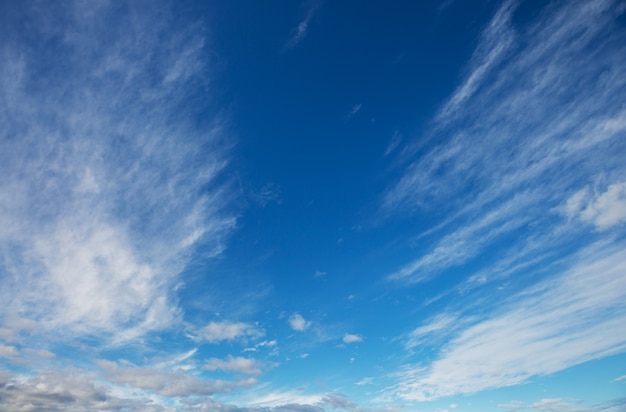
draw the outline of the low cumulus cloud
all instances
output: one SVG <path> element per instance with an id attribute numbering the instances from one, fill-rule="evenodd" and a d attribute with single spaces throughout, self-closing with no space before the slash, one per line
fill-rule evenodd
<path id="1" fill-rule="evenodd" d="M 224 341 L 229 341 L 245 339 L 249 338 L 254 339 L 260 338 L 264 336 L 264 331 L 255 325 L 250 323 L 224 321 L 222 322 L 210 322 L 200 330 L 196 338 L 198 340 L 204 341 L 215 344 Z"/>

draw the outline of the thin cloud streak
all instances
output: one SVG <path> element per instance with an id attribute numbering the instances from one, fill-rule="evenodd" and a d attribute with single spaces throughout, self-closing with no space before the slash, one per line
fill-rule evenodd
<path id="1" fill-rule="evenodd" d="M 471 59 L 469 74 L 462 84 L 458 87 L 451 97 L 439 111 L 435 118 L 439 122 L 445 122 L 457 112 L 464 102 L 471 98 L 497 64 L 502 61 L 513 44 L 514 40 L 514 33 L 511 29 L 510 24 L 510 19 L 517 5 L 517 1 L 507 0 L 499 9 L 482 35 L 477 49 Z"/>
<path id="2" fill-rule="evenodd" d="M 439 358 L 428 367 L 409 367 L 400 374 L 399 383 L 391 389 L 395 395 L 407 400 L 424 401 L 457 394 L 470 394 L 486 389 L 520 384 L 534 376 L 550 374 L 592 359 L 610 356 L 626 349 L 626 336 L 616 332 L 626 321 L 626 250 L 622 244 L 618 250 L 604 251 L 604 243 L 581 253 L 577 264 L 557 278 L 545 281 L 509 300 L 498 308 L 501 313 L 463 328 L 439 350 Z"/>
<path id="3" fill-rule="evenodd" d="M 513 27 L 515 3 L 505 1 L 484 32 L 465 79 L 436 116 L 426 140 L 406 149 L 413 155 L 399 179 L 384 195 L 381 210 L 388 213 L 438 212 L 446 218 L 416 236 L 420 244 L 431 245 L 404 266 L 388 275 L 387 279 L 404 285 L 428 281 L 437 276 L 447 275 L 458 300 L 423 325 L 400 337 L 410 357 L 419 346 L 438 347 L 437 359 L 430 363 L 405 365 L 381 398 L 426 401 L 520 384 L 533 377 L 550 374 L 587 361 L 626 351 L 626 336 L 614 333 L 626 320 L 625 292 L 626 254 L 623 241 L 626 168 L 622 158 L 626 150 L 626 112 L 623 105 L 626 92 L 626 33 L 615 19 L 624 11 L 615 0 L 567 2 L 545 10 L 530 27 Z M 485 299 L 486 284 L 508 277 L 513 289 L 503 291 L 497 300 Z M 537 404 L 536 410 L 549 406 Z"/>
<path id="4" fill-rule="evenodd" d="M 303 20 L 300 21 L 293 34 L 286 44 L 284 49 L 289 50 L 295 48 L 307 35 L 309 31 L 310 27 L 310 23 L 320 7 L 320 3 L 313 3 L 307 10 L 306 15 Z"/>
<path id="5" fill-rule="evenodd" d="M 621 74 L 626 70 L 624 31 L 615 30 L 615 2 L 601 0 L 592 2 L 574 2 L 542 17 L 536 24 L 513 37 L 517 39 L 507 58 L 491 69 L 496 80 L 458 98 L 454 97 L 444 106 L 446 115 L 435 120 L 433 133 L 426 138 L 441 140 L 412 162 L 398 181 L 385 194 L 381 208 L 387 212 L 429 210 L 442 205 L 449 218 L 433 228 L 428 236 L 435 237 L 435 247 L 389 276 L 393 279 L 412 282 L 426 281 L 448 268 L 468 262 L 496 240 L 532 226 L 549 233 L 554 223 L 553 209 L 560 206 L 583 186 L 594 186 L 596 191 L 605 192 L 609 186 L 623 182 L 626 172 L 620 155 L 626 148 L 622 137 L 626 129 L 626 113 L 621 102 L 626 91 L 626 81 Z M 498 33 L 512 31 L 508 15 L 512 6 L 508 1 L 496 15 L 495 20 L 485 32 L 479 49 L 500 48 Z M 620 222 L 622 218 L 614 214 L 612 222 Z"/>

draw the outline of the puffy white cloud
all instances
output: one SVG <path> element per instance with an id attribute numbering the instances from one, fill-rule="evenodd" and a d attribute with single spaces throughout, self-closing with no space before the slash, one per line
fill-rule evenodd
<path id="1" fill-rule="evenodd" d="M 324 397 L 322 394 L 307 394 L 300 390 L 290 390 L 286 391 L 274 391 L 254 398 L 248 402 L 249 405 L 255 407 L 279 407 L 289 405 L 316 405 L 323 401 Z"/>
<path id="2" fill-rule="evenodd" d="M 565 214 L 570 218 L 577 218 L 581 220 L 595 225 L 598 230 L 605 230 L 622 223 L 626 222 L 626 181 L 610 184 L 604 192 L 593 194 L 589 188 L 582 189 L 571 196 L 562 209 Z"/>
<path id="3" fill-rule="evenodd" d="M 352 343 L 362 342 L 363 340 L 362 336 L 355 334 L 346 333 L 343 337 L 343 342 L 347 344 Z"/>
<path id="4" fill-rule="evenodd" d="M 304 331 L 308 329 L 311 325 L 311 322 L 304 319 L 303 316 L 298 313 L 294 313 L 289 317 L 288 321 L 291 328 L 296 331 Z"/>
<path id="5" fill-rule="evenodd" d="M 224 322 L 210 322 L 198 332 L 196 339 L 212 343 L 218 343 L 224 341 L 229 341 L 247 338 L 256 339 L 264 336 L 264 331 L 251 323 L 223 321 Z"/>

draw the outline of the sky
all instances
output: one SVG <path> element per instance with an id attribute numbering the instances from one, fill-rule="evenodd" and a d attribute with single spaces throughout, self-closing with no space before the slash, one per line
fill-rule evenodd
<path id="1" fill-rule="evenodd" d="M 450 0 L 441 2 L 328 0 L 270 1 L 61 0 L 57 2 L 0 0 L 0 379 L 0 409 L 10 411 L 423 412 L 618 412 L 626 410 L 626 5 L 623 0 Z"/>

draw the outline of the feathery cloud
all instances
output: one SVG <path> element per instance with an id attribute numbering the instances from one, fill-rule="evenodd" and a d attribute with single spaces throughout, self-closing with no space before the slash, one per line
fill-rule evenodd
<path id="1" fill-rule="evenodd" d="M 235 372 L 250 375 L 260 375 L 262 372 L 262 363 L 259 361 L 251 358 L 235 357 L 229 354 L 225 359 L 209 358 L 203 368 L 210 371 L 220 370 L 228 372 Z"/>
<path id="2" fill-rule="evenodd" d="M 436 208 L 447 217 L 420 237 L 428 237 L 435 246 L 390 275 L 391 279 L 412 283 L 426 281 L 450 268 L 465 264 L 497 241 L 505 242 L 513 235 L 527 232 L 532 226 L 535 240 L 540 233 L 547 239 L 555 226 L 554 210 L 578 191 L 599 179 L 607 194 L 590 205 L 585 218 L 601 228 L 622 221 L 623 183 L 626 172 L 621 154 L 625 151 L 626 115 L 622 102 L 626 89 L 626 81 L 621 74 L 626 68 L 625 33 L 615 29 L 616 1 L 597 0 L 588 2 L 573 2 L 546 13 L 530 27 L 516 32 L 511 22 L 514 2 L 504 2 L 483 34 L 465 80 L 434 120 L 432 129 L 419 144 L 407 147 L 409 163 L 401 177 L 384 195 L 381 208 L 387 212 L 428 211 Z M 548 250 L 558 248 L 564 238 L 544 243 Z M 483 82 L 487 69 L 494 81 Z"/>
<path id="3" fill-rule="evenodd" d="M 310 27 L 310 23 L 320 7 L 320 3 L 316 1 L 310 5 L 306 11 L 306 15 L 299 23 L 294 32 L 292 36 L 288 41 L 285 46 L 285 50 L 293 49 L 306 37 L 309 31 Z"/>
<path id="4" fill-rule="evenodd" d="M 394 389 L 397 395 L 406 400 L 424 401 L 457 394 L 469 394 L 486 389 L 519 384 L 534 376 L 550 374 L 589 360 L 616 354 L 626 349 L 626 336 L 614 333 L 626 320 L 626 256 L 625 245 L 606 251 L 603 243 L 579 254 L 577 263 L 561 275 L 544 281 L 499 306 L 489 317 L 462 328 L 439 350 L 439 358 L 428 367 L 408 367 L 401 375 L 400 381 Z"/>
<path id="5" fill-rule="evenodd" d="M 46 14 L 32 4 L 25 17 L 33 31 L 28 37 L 2 39 L 0 51 L 6 64 L 0 71 L 0 145 L 0 224 L 4 228 L 0 234 L 1 300 L 13 311 L 38 323 L 38 332 L 103 337 L 114 343 L 128 342 L 150 331 L 168 329 L 183 316 L 171 293 L 193 250 L 201 246 L 206 256 L 218 255 L 236 220 L 226 209 L 232 194 L 220 175 L 228 163 L 228 142 L 222 117 L 216 115 L 201 128 L 177 114 L 188 106 L 186 102 L 202 89 L 208 69 L 203 56 L 204 38 L 197 26 L 175 31 L 165 9 L 151 7 L 138 14 L 116 12 L 115 8 L 105 3 L 68 2 Z"/>

